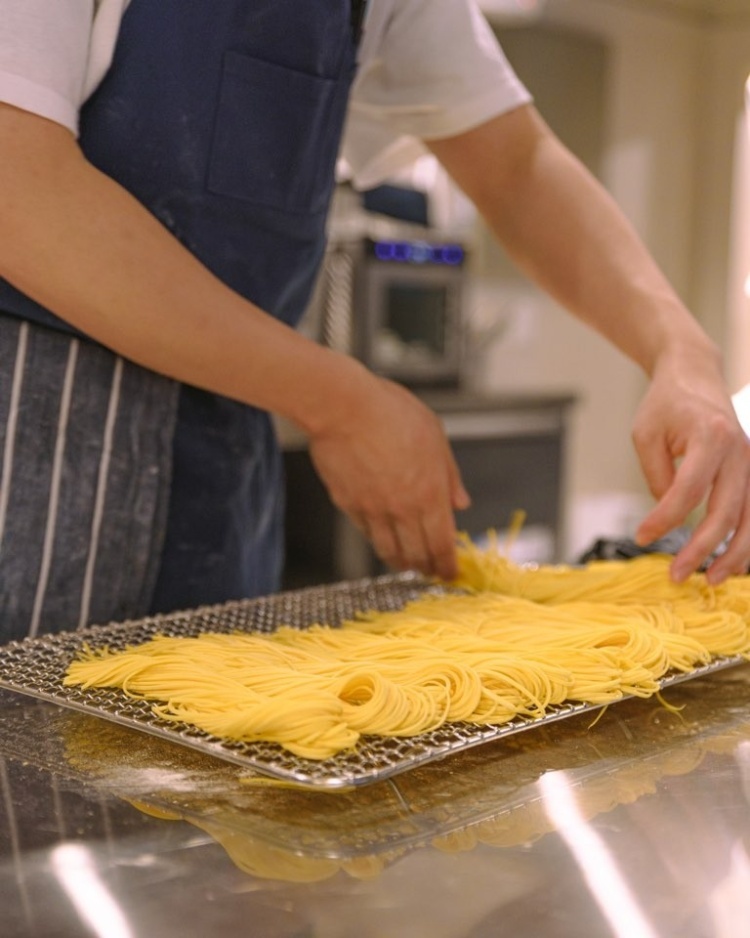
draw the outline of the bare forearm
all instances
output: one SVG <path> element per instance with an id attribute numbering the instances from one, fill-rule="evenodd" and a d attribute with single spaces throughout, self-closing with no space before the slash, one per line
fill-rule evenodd
<path id="1" fill-rule="evenodd" d="M 19 288 L 92 337 L 143 366 L 175 378 L 283 414 L 310 431 L 334 401 L 341 399 L 341 385 L 350 384 L 362 371 L 353 362 L 317 346 L 235 294 L 209 272 L 127 192 L 86 162 L 65 130 L 46 123 L 40 136 L 38 119 L 17 113 L 0 122 L 0 147 L 5 156 L 0 173 L 0 273 Z"/>
<path id="2" fill-rule="evenodd" d="M 467 134 L 464 138 L 433 142 L 431 146 L 480 209 L 492 230 L 518 266 L 576 316 L 591 325 L 651 375 L 661 355 L 671 352 L 690 355 L 694 349 L 702 356 L 713 350 L 710 342 L 695 322 L 608 193 L 553 136 L 532 108 L 521 108 Z"/>
<path id="3" fill-rule="evenodd" d="M 391 565 L 449 578 L 456 574 L 454 508 L 466 506 L 468 500 L 439 419 L 409 392 L 368 372 L 359 362 L 311 342 L 228 289 L 122 188 L 87 164 L 68 132 L 41 119 L 0 106 L 0 275 L 93 338 L 152 370 L 285 416 L 308 433 L 312 459 L 330 495 L 372 541 L 379 555 Z"/>
<path id="4" fill-rule="evenodd" d="M 636 536 L 644 543 L 651 542 L 682 522 L 704 501 L 707 514 L 673 564 L 673 575 L 681 580 L 694 570 L 724 538 L 731 537 L 731 547 L 710 567 L 709 578 L 716 583 L 731 573 L 745 572 L 750 561 L 750 447 L 735 415 L 723 377 L 719 352 L 679 299 L 611 197 L 551 133 L 532 107 L 522 107 L 456 137 L 432 142 L 433 151 L 475 203 L 515 262 L 572 313 L 597 330 L 645 370 L 651 381 L 633 422 L 633 439 L 648 484 L 658 503 L 640 525 Z"/>

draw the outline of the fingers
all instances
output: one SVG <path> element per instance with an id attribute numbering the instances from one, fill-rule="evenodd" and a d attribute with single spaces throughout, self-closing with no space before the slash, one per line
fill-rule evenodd
<path id="1" fill-rule="evenodd" d="M 456 462 L 452 451 L 448 450 L 447 456 L 448 460 L 449 484 L 452 507 L 456 510 L 465 510 L 470 507 L 471 502 L 471 498 L 464 486 L 457 463 Z"/>
<path id="2" fill-rule="evenodd" d="M 370 541 L 379 557 L 393 569 L 411 569 L 447 580 L 454 579 L 457 573 L 455 510 L 468 507 L 469 500 L 442 424 L 438 417 L 412 394 L 398 385 L 371 376 L 367 394 L 356 408 L 352 407 L 333 425 L 311 437 L 309 446 L 313 462 L 334 504 L 349 516 Z"/>
<path id="3" fill-rule="evenodd" d="M 666 446 L 661 445 L 660 440 L 646 438 L 634 432 L 633 437 L 643 473 L 652 495 L 657 499 L 661 499 L 673 483 L 675 475 L 675 468 L 673 458 Z M 655 539 L 649 530 L 644 533 L 648 539 L 645 544 Z"/>
<path id="4" fill-rule="evenodd" d="M 714 448 L 694 447 L 686 456 L 660 501 L 639 527 L 636 538 L 640 544 L 649 543 L 663 536 L 683 522 L 690 513 L 702 504 L 709 492 L 705 516 L 685 546 L 676 556 L 671 571 L 674 581 L 681 582 L 696 570 L 729 538 L 727 549 L 707 568 L 708 581 L 716 585 L 729 575 L 745 573 L 750 565 L 750 459 L 747 446 L 739 445 L 730 450 L 728 454 L 719 447 Z"/>
<path id="5" fill-rule="evenodd" d="M 397 570 L 415 570 L 428 577 L 437 577 L 448 582 L 458 575 L 456 548 L 456 529 L 448 494 L 437 500 L 433 500 L 430 509 L 423 512 L 413 511 L 388 514 L 378 510 L 368 517 L 360 515 L 355 522 L 372 544 L 377 556 L 388 566 Z"/>
<path id="6" fill-rule="evenodd" d="M 436 577 L 443 580 L 449 581 L 455 578 L 458 572 L 456 556 L 455 537 L 447 539 L 433 537 L 419 525 L 392 523 L 379 520 L 368 528 L 358 525 L 370 542 L 378 557 L 389 567 L 396 570 L 415 570 L 428 577 Z"/>
<path id="7" fill-rule="evenodd" d="M 692 513 L 705 504 L 704 517 L 673 562 L 671 575 L 678 583 L 699 568 L 722 547 L 726 546 L 724 553 L 712 561 L 707 573 L 710 582 L 717 583 L 730 575 L 747 571 L 750 560 L 750 445 L 738 422 L 719 371 L 691 362 L 687 381 L 684 362 L 679 359 L 666 359 L 666 366 L 657 370 L 634 423 L 633 438 L 648 486 L 658 502 L 638 528 L 635 539 L 642 545 L 654 542 L 685 522 Z"/>
<path id="8" fill-rule="evenodd" d="M 672 566 L 672 576 L 678 582 L 683 580 L 698 567 L 726 541 L 726 549 L 711 563 L 706 572 L 708 581 L 716 586 L 728 576 L 746 573 L 750 565 L 750 486 L 746 475 L 744 484 L 738 484 L 738 473 L 724 469 L 719 475 L 708 502 L 705 517 L 696 528 L 686 546 L 679 552 Z"/>
<path id="9" fill-rule="evenodd" d="M 750 569 L 750 522 L 747 515 L 738 529 L 733 533 L 727 547 L 706 569 L 706 579 L 712 585 L 718 585 L 730 576 L 747 574 Z M 678 554 L 672 568 L 672 577 L 677 582 L 682 582 L 695 568 L 695 558 L 704 555 L 704 549 L 700 544 L 700 536 L 698 531 L 695 532 L 696 548 L 691 551 L 686 548 Z M 688 545 L 693 546 L 693 538 Z"/>
<path id="10" fill-rule="evenodd" d="M 637 531 L 636 539 L 639 544 L 648 544 L 665 535 L 683 522 L 688 515 L 702 503 L 719 468 L 717 459 L 710 456 L 701 448 L 695 447 L 685 458 L 677 471 L 672 466 L 671 475 L 667 483 L 668 477 L 662 466 L 659 471 L 658 478 L 659 485 L 647 476 L 653 494 L 660 499 L 657 505 L 642 522 Z M 729 529 L 725 529 L 722 536 L 726 535 Z"/>
<path id="11" fill-rule="evenodd" d="M 456 527 L 452 512 L 449 517 L 449 523 L 446 527 L 444 518 L 435 513 L 428 513 L 422 520 L 422 530 L 426 540 L 431 546 L 431 554 L 432 574 L 445 581 L 451 581 L 458 576 L 458 566 L 456 546 Z"/>
<path id="12" fill-rule="evenodd" d="M 715 560 L 711 563 L 706 572 L 707 579 L 713 585 L 717 585 L 729 576 L 747 574 L 750 569 L 750 509 L 746 505 L 740 524 L 733 534 L 725 551 Z"/>

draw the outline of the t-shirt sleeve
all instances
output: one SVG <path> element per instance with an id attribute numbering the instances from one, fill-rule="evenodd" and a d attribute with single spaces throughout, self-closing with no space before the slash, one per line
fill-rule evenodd
<path id="1" fill-rule="evenodd" d="M 77 133 L 78 114 L 85 86 L 91 34 L 94 15 L 94 0 L 2 0 L 2 20 L 0 24 L 0 101 L 37 114 L 63 125 Z"/>
<path id="2" fill-rule="evenodd" d="M 454 135 L 532 100 L 530 94 L 513 71 L 483 15 L 472 0 L 398 0 L 387 19 L 379 21 L 374 9 L 366 24 L 360 68 L 352 90 L 342 155 L 356 185 L 363 189 L 376 184 L 426 151 L 421 141 Z"/>

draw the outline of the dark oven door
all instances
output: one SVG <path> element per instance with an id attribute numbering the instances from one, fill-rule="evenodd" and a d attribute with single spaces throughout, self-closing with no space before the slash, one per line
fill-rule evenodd
<path id="1" fill-rule="evenodd" d="M 460 378 L 464 348 L 464 270 L 462 253 L 446 254 L 441 256 L 457 258 L 454 263 L 433 261 L 429 258 L 440 257 L 435 246 L 426 245 L 414 256 L 427 258 L 421 261 L 396 260 L 387 255 L 382 259 L 367 251 L 356 280 L 354 318 L 354 354 L 375 372 L 413 387 L 457 386 Z M 403 250 L 417 251 L 414 244 L 403 245 Z"/>

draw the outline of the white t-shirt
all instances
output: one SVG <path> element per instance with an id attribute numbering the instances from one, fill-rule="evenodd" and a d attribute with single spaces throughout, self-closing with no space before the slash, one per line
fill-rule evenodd
<path id="1" fill-rule="evenodd" d="M 353 87 L 342 152 L 357 185 L 366 188 L 379 182 L 424 152 L 419 140 L 453 135 L 530 101 L 530 96 L 513 72 L 473 0 L 370 0 L 359 58 L 361 64 Z M 101 80 L 111 62 L 121 18 L 130 0 L 3 0 L 0 26 L 0 101 L 28 110 L 77 131 L 79 108 Z"/>

